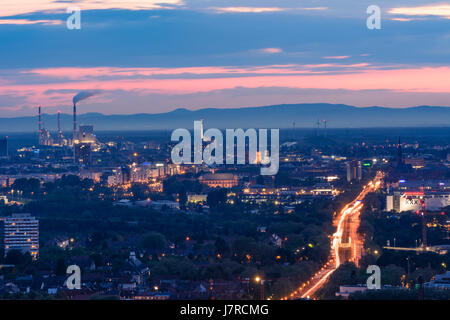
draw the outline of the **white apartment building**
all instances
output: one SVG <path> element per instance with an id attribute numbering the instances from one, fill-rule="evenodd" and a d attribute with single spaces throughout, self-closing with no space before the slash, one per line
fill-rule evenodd
<path id="1" fill-rule="evenodd" d="M 39 252 L 39 221 L 34 217 L 29 214 L 26 213 L 22 214 L 14 214 L 11 216 L 6 218 L 4 224 L 4 235 L 5 255 L 12 250 L 20 250 L 22 253 L 29 252 L 33 259 L 37 259 Z"/>

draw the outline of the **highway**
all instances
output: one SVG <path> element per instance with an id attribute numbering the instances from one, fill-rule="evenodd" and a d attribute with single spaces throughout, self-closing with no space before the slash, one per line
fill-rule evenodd
<path id="1" fill-rule="evenodd" d="M 326 281 L 341 264 L 347 262 L 353 262 L 358 266 L 363 253 L 363 241 L 357 232 L 360 224 L 360 214 L 363 207 L 363 201 L 367 194 L 376 190 L 380 187 L 383 177 L 383 172 L 377 172 L 376 177 L 365 186 L 355 199 L 344 207 L 335 218 L 333 223 L 336 227 L 336 231 L 332 237 L 330 249 L 330 258 L 324 266 L 306 282 L 301 285 L 298 289 L 282 300 L 303 298 L 301 299 L 313 298 L 315 293 L 326 283 Z"/>

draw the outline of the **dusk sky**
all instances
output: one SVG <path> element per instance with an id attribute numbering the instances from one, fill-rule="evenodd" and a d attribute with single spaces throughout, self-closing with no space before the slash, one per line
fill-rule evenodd
<path id="1" fill-rule="evenodd" d="M 70 112 L 72 97 L 81 90 L 100 90 L 101 94 L 79 103 L 79 113 L 98 112 L 107 114 L 158 113 L 183 108 L 187 109 L 244 107 L 286 103 L 322 102 L 366 106 L 404 107 L 422 105 L 450 106 L 450 2 L 408 0 L 173 0 L 0 0 L 0 117 L 34 115 L 38 104 L 42 105 L 45 113 Z M 378 5 L 381 9 L 381 30 L 369 30 L 366 26 L 368 5 Z M 82 10 L 80 31 L 66 28 L 67 8 L 76 5 Z"/>

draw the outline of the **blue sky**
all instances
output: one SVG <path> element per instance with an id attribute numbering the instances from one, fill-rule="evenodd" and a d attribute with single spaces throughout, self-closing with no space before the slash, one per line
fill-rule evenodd
<path id="1" fill-rule="evenodd" d="M 376 1 L 381 10 L 381 30 L 370 30 L 366 28 L 367 8 L 373 1 L 355 0 L 263 1 L 185 0 L 113 0 L 107 1 L 3 0 L 0 7 L 0 116 L 9 117 L 35 114 L 36 105 L 42 104 L 47 113 L 70 112 L 71 97 L 81 90 L 96 89 L 103 93 L 80 104 L 80 112 L 124 113 L 165 112 L 181 107 L 192 109 L 211 107 L 222 108 L 287 103 L 316 102 L 343 103 L 360 106 L 381 105 L 391 107 L 402 107 L 427 104 L 450 106 L 450 76 L 450 3 L 429 1 Z M 80 30 L 67 30 L 65 22 L 68 16 L 66 7 L 77 5 L 82 10 Z"/>

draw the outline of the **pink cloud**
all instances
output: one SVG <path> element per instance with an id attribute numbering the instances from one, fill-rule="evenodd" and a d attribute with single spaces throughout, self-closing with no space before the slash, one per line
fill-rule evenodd
<path id="1" fill-rule="evenodd" d="M 282 49 L 278 48 L 266 48 L 259 50 L 264 53 L 274 54 L 277 53 L 282 53 L 283 51 Z"/>
<path id="2" fill-rule="evenodd" d="M 38 20 L 18 19 L 0 19 L 0 25 L 3 24 L 25 25 L 34 24 L 54 25 L 58 25 L 62 24 L 62 21 L 58 20 Z"/>
<path id="3" fill-rule="evenodd" d="M 108 91 L 128 91 L 137 94 L 159 93 L 173 95 L 197 93 L 239 88 L 261 88 L 276 87 L 308 89 L 349 90 L 355 91 L 370 90 L 387 90 L 398 92 L 449 93 L 448 79 L 450 78 L 450 67 L 397 68 L 399 69 L 382 70 L 371 68 L 363 68 L 366 64 L 345 65 L 352 71 L 337 74 L 317 73 L 312 73 L 308 70 L 295 69 L 291 66 L 283 66 L 279 67 L 269 66 L 243 68 L 211 67 L 163 69 L 157 68 L 63 68 L 38 69 L 21 73 L 25 77 L 32 73 L 42 76 L 54 77 L 53 83 L 17 84 L 4 80 L 0 90 L 0 95 L 9 95 L 26 96 L 30 104 L 42 103 L 48 106 L 58 106 L 70 103 L 73 93 L 80 90 L 97 89 Z M 181 75 L 177 78 L 163 79 L 148 78 L 142 79 L 130 78 L 138 74 L 162 73 L 167 74 Z M 203 74 L 212 76 L 204 78 L 184 78 L 184 72 Z M 116 79 L 97 79 L 111 74 L 120 76 Z M 68 82 L 62 82 L 58 79 L 69 76 L 72 81 Z M 333 68 L 335 64 L 325 64 Z M 237 76 L 229 76 L 235 72 Z M 296 73 L 290 73 L 293 69 Z M 50 88 L 52 93 L 48 94 Z"/>
<path id="4" fill-rule="evenodd" d="M 257 13 L 276 12 L 285 11 L 286 9 L 285 8 L 273 7 L 214 7 L 210 9 L 212 9 L 218 13 Z"/>
<path id="5" fill-rule="evenodd" d="M 389 9 L 387 13 L 395 15 L 416 16 L 436 16 L 445 18 L 450 19 L 450 4 L 432 4 L 424 6 L 406 7 L 398 7 Z"/>
<path id="6" fill-rule="evenodd" d="M 337 60 L 350 58 L 352 56 L 344 55 L 342 56 L 326 56 L 321 58 L 326 59 L 335 59 Z"/>
<path id="7" fill-rule="evenodd" d="M 35 12 L 65 12 L 68 6 L 78 6 L 82 10 L 98 10 L 117 9 L 140 10 L 150 10 L 163 8 L 167 9 L 174 5 L 180 6 L 184 4 L 182 0 L 122 0 L 118 1 L 110 0 L 100 0 L 96 1 L 88 0 L 79 0 L 71 2 L 55 0 L 2 0 L 0 3 L 0 16 L 4 17 L 18 15 L 27 14 Z"/>
<path id="8" fill-rule="evenodd" d="M 146 77 L 168 75 L 179 75 L 180 77 L 196 75 L 206 76 L 207 75 L 220 77 L 224 75 L 271 74 L 289 75 L 300 74 L 314 74 L 325 73 L 321 71 L 314 70 L 320 68 L 335 68 L 337 73 L 340 69 L 362 68 L 370 65 L 366 63 L 354 64 L 336 64 L 331 63 L 327 64 L 289 65 L 248 66 L 250 67 L 195 67 L 173 68 L 130 68 L 108 67 L 81 68 L 75 67 L 48 68 L 44 69 L 33 69 L 19 72 L 25 76 L 32 74 L 49 77 L 75 80 L 90 79 L 101 77 L 132 77 L 141 76 Z"/>

